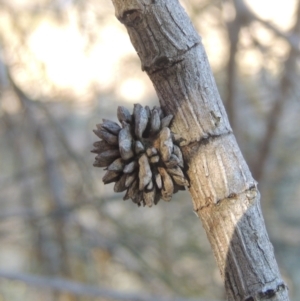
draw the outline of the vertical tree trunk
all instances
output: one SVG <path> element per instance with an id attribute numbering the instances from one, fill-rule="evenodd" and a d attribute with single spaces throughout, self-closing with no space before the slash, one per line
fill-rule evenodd
<path id="1" fill-rule="evenodd" d="M 260 207 L 260 195 L 257 189 L 257 183 L 253 178 L 235 140 L 221 100 L 200 38 L 194 29 L 188 17 L 177 0 L 112 0 L 115 7 L 117 17 L 126 27 L 132 42 L 141 60 L 142 66 L 152 81 L 164 112 L 175 116 L 171 129 L 181 136 L 181 148 L 183 152 L 190 182 L 190 190 L 193 200 L 194 209 L 201 220 L 205 229 L 225 284 L 228 300 L 244 301 L 271 300 L 289 301 L 288 290 L 281 278 L 274 255 L 265 227 Z"/>

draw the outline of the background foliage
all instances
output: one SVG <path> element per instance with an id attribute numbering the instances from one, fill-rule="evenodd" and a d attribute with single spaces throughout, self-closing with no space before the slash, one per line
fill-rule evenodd
<path id="1" fill-rule="evenodd" d="M 112 186 L 103 186 L 101 179 L 103 172 L 92 167 L 93 155 L 89 153 L 93 142 L 97 140 L 91 131 L 102 118 L 116 119 L 116 107 L 121 104 L 132 110 L 134 102 L 154 105 L 158 103 L 154 90 L 145 74 L 141 72 L 140 63 L 131 45 L 125 30 L 114 17 L 114 11 L 110 0 L 1 0 L 0 5 L 0 148 L 0 300 L 146 300 L 156 300 L 179 297 L 189 300 L 224 300 L 223 286 L 204 232 L 192 210 L 192 204 L 188 192 L 177 194 L 170 204 L 160 203 L 154 209 L 138 208 L 122 201 L 122 195 L 112 193 Z M 299 88 L 300 22 L 300 0 L 277 1 L 211 0 L 184 0 L 183 4 L 201 35 L 237 139 L 262 193 L 262 205 L 270 237 L 283 275 L 289 286 L 292 299 L 300 295 L 300 151 L 300 92 Z"/>

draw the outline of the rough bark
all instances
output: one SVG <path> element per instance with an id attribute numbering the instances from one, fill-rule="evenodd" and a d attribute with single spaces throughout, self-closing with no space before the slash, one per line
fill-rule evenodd
<path id="1" fill-rule="evenodd" d="M 288 300 L 288 289 L 281 278 L 270 241 L 266 231 L 260 207 L 260 195 L 257 189 L 257 183 L 253 178 L 235 140 L 216 86 L 201 39 L 196 32 L 189 19 L 177 0 L 112 0 L 115 7 L 117 18 L 126 26 L 132 43 L 141 59 L 142 69 L 146 71 L 153 83 L 163 109 L 165 113 L 174 115 L 172 130 L 182 137 L 181 145 L 190 182 L 190 192 L 192 196 L 194 208 L 202 222 L 210 242 L 225 285 L 228 300 L 244 301 L 269 300 L 277 301 Z"/>

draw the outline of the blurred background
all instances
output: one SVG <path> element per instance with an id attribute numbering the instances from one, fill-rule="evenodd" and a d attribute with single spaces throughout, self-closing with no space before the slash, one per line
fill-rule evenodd
<path id="1" fill-rule="evenodd" d="M 0 255 L 0 300 L 18 301 L 55 300 L 64 301 L 121 300 L 142 301 L 171 299 L 176 300 L 225 300 L 224 289 L 205 234 L 199 221 L 194 214 L 188 192 L 177 193 L 170 204 L 162 202 L 153 208 L 138 208 L 132 202 L 122 202 L 122 195 L 113 193 L 112 185 L 102 186 L 103 171 L 92 166 L 95 155 L 89 152 L 97 138 L 91 130 L 105 118 L 116 120 L 116 107 L 121 104 L 132 111 L 134 103 L 154 105 L 158 103 L 152 84 L 141 70 L 140 63 L 123 26 L 115 18 L 111 0 L 0 0 Z M 299 79 L 300 35 L 300 0 L 294 0 L 187 0 L 181 1 L 202 37 L 223 100 L 238 142 L 262 193 L 262 206 L 268 230 L 282 274 L 290 289 L 291 300 L 296 300 L 300 293 L 300 85 Z"/>

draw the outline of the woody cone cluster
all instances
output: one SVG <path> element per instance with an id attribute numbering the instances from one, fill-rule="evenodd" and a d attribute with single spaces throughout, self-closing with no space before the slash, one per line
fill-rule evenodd
<path id="1" fill-rule="evenodd" d="M 105 167 L 106 172 L 103 178 L 104 185 L 115 182 L 114 189 L 115 192 L 121 192 L 126 191 L 124 200 L 130 199 L 139 206 L 141 205 L 150 207 L 161 199 L 165 201 L 170 201 L 173 194 L 180 190 L 185 190 L 185 186 L 189 184 L 183 171 L 184 163 L 181 151 L 178 145 L 179 140 L 176 134 L 172 133 L 169 127 L 173 118 L 172 115 L 165 116 L 160 107 L 155 106 L 152 110 L 147 106 L 144 107 L 139 104 L 135 104 L 132 115 L 125 107 L 119 106 L 117 112 L 117 116 L 121 126 L 117 123 L 103 118 L 103 123 L 97 125 L 97 129 L 93 132 L 102 140 L 94 143 L 94 148 L 92 152 L 97 154 L 94 164 L 95 167 Z"/>

